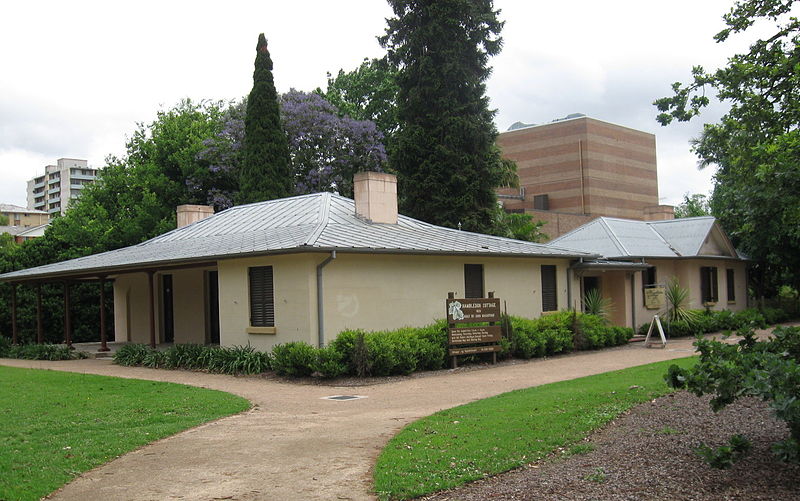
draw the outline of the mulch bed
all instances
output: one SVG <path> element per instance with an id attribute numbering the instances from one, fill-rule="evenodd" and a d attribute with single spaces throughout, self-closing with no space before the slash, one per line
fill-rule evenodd
<path id="1" fill-rule="evenodd" d="M 638 406 L 586 439 L 587 448 L 595 447 L 590 452 L 567 457 L 555 455 L 544 461 L 425 498 L 425 500 L 644 500 L 800 500 L 800 466 L 781 463 L 770 451 L 771 444 L 788 437 L 788 430 L 784 423 L 773 418 L 767 406 L 763 402 L 753 399 L 741 399 L 718 413 L 711 411 L 707 398 L 699 398 L 685 392 L 678 392 Z M 737 433 L 745 435 L 752 443 L 752 450 L 729 470 L 719 470 L 710 467 L 692 451 L 701 441 L 713 447 L 726 444 L 730 436 Z"/>

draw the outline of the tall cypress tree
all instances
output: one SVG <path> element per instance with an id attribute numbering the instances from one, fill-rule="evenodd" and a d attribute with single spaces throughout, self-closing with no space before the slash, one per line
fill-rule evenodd
<path id="1" fill-rule="evenodd" d="M 488 99 L 485 95 L 485 82 L 492 71 L 487 65 L 489 57 L 498 54 L 503 43 L 499 35 L 503 25 L 491 0 L 388 0 L 396 17 L 389 19 L 386 34 L 380 40 L 392 62 L 399 67 L 398 116 L 401 128 L 395 136 L 395 147 L 391 153 L 390 164 L 398 173 L 402 209 L 408 215 L 439 225 L 457 227 L 460 222 L 465 231 L 490 232 L 493 226 L 492 215 L 496 209 L 496 192 L 501 161 L 498 150 L 493 147 L 497 134 L 493 121 L 494 111 L 488 109 Z"/>
<path id="2" fill-rule="evenodd" d="M 267 42 L 263 33 L 258 38 L 253 87 L 248 97 L 245 121 L 245 133 L 242 148 L 242 158 L 240 170 L 240 190 L 236 201 L 241 204 L 286 197 L 292 194 L 293 180 L 287 139 L 281 123 L 276 91 L 272 73 L 273 65 L 267 46 Z"/>

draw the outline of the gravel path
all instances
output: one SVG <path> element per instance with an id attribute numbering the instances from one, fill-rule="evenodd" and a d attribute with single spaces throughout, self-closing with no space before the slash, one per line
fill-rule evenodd
<path id="1" fill-rule="evenodd" d="M 554 456 L 545 461 L 474 483 L 467 486 L 424 498 L 429 501 L 526 500 L 558 499 L 563 500 L 777 500 L 800 500 L 800 466 L 781 463 L 770 452 L 770 444 L 789 436 L 784 422 L 774 419 L 764 402 L 753 399 L 743 399 L 716 414 L 711 411 L 707 398 L 699 398 L 685 392 L 679 392 L 638 406 L 585 441 L 595 450 L 565 458 Z M 692 451 L 701 441 L 714 447 L 726 444 L 730 434 L 741 433 L 751 440 L 751 452 L 727 471 L 710 468 Z"/>

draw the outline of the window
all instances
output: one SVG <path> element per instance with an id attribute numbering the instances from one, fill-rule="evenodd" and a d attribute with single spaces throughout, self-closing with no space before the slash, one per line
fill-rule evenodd
<path id="1" fill-rule="evenodd" d="M 735 302 L 735 280 L 734 269 L 727 269 L 726 273 L 727 302 Z"/>
<path id="2" fill-rule="evenodd" d="M 542 294 L 542 311 L 544 312 L 557 310 L 557 286 L 556 273 L 557 267 L 554 265 L 542 265 L 541 268 Z"/>
<path id="3" fill-rule="evenodd" d="M 262 267 L 249 267 L 250 322 L 251 327 L 275 327 L 274 304 L 273 270 L 272 266 L 266 266 Z"/>
<path id="4" fill-rule="evenodd" d="M 646 307 L 647 303 L 646 296 L 644 292 L 647 289 L 657 285 L 657 270 L 655 266 L 651 266 L 645 270 L 642 274 L 643 303 Z"/>
<path id="5" fill-rule="evenodd" d="M 718 292 L 717 269 L 716 267 L 700 267 L 701 275 L 701 295 L 703 303 L 713 303 L 718 301 Z"/>
<path id="6" fill-rule="evenodd" d="M 484 298 L 483 281 L 483 265 L 479 264 L 465 264 L 464 267 L 465 291 L 465 298 Z"/>

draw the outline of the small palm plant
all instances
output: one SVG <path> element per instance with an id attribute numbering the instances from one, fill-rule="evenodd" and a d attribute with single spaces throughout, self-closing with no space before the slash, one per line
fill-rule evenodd
<path id="1" fill-rule="evenodd" d="M 688 309 L 687 304 L 689 301 L 689 291 L 680 285 L 677 277 L 672 277 L 665 287 L 665 309 L 663 313 L 664 318 L 670 323 L 678 321 L 682 321 L 692 325 L 696 320 L 696 312 Z"/>
<path id="2" fill-rule="evenodd" d="M 607 319 L 614 309 L 612 300 L 609 298 L 604 298 L 601 294 L 599 289 L 595 288 L 586 292 L 584 296 L 584 313 L 595 315 Z"/>

